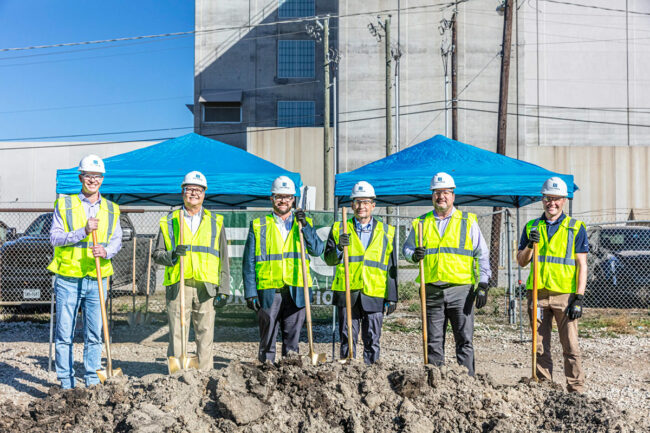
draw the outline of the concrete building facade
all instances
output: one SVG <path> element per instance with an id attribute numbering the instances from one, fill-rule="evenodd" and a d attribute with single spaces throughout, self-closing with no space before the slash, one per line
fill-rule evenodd
<path id="1" fill-rule="evenodd" d="M 458 140 L 492 151 L 496 150 L 497 114 L 503 19 L 496 11 L 499 1 L 435 2 L 424 0 L 380 0 L 354 1 L 286 0 L 235 2 L 196 1 L 195 131 L 244 148 L 254 141 L 251 150 L 282 166 L 291 149 L 283 144 L 277 151 L 260 146 L 274 146 L 273 141 L 262 137 L 271 128 L 274 140 L 281 140 L 283 127 L 322 126 L 322 82 L 322 66 L 322 47 L 315 41 L 314 77 L 279 78 L 281 42 L 289 40 L 310 41 L 304 25 L 312 21 L 275 24 L 286 19 L 283 6 L 317 15 L 334 14 L 330 39 L 342 57 L 336 72 L 338 83 L 338 138 L 340 171 L 348 171 L 385 156 L 385 44 L 368 31 L 371 24 L 382 33 L 376 18 L 391 15 L 392 48 L 400 47 L 399 84 L 400 131 L 393 139 L 402 149 L 445 131 L 445 107 L 450 107 L 450 95 L 445 103 L 445 71 L 441 55 L 441 27 L 456 11 L 458 71 Z M 574 201 L 574 213 L 600 209 L 650 209 L 650 181 L 646 168 L 650 163 L 650 84 L 644 74 L 650 64 L 650 3 L 640 0 L 613 3 L 600 0 L 586 0 L 579 4 L 551 2 L 520 2 L 513 16 L 512 56 L 510 78 L 507 155 L 573 175 L 581 189 Z M 225 103 L 241 99 L 241 123 L 205 122 L 205 105 L 214 101 L 214 92 L 222 94 Z M 313 124 L 280 123 L 280 101 L 314 101 Z M 323 143 L 296 143 L 317 150 Z M 298 116 L 309 116 L 309 111 L 294 106 Z M 245 132 L 254 129 L 256 140 L 247 139 Z M 318 141 L 320 134 L 308 134 Z M 322 159 L 319 151 L 313 157 Z"/>

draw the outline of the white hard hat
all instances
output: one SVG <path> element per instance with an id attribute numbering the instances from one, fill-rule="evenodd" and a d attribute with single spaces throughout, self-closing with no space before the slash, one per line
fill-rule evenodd
<path id="1" fill-rule="evenodd" d="M 296 191 L 294 182 L 288 177 L 283 175 L 276 178 L 273 182 L 271 190 L 271 194 L 278 194 L 295 195 Z"/>
<path id="2" fill-rule="evenodd" d="M 554 176 L 545 181 L 542 187 L 541 193 L 544 195 L 548 195 L 564 197 L 568 196 L 568 189 L 566 184 L 561 178 Z"/>
<path id="3" fill-rule="evenodd" d="M 444 172 L 439 172 L 432 177 L 430 189 L 432 190 L 448 188 L 452 189 L 456 187 L 454 180 L 450 175 Z"/>
<path id="4" fill-rule="evenodd" d="M 205 177 L 201 172 L 197 171 L 191 171 L 185 175 L 183 182 L 181 186 L 182 188 L 186 185 L 196 185 L 201 186 L 207 190 L 207 181 Z"/>
<path id="5" fill-rule="evenodd" d="M 360 181 L 353 186 L 352 191 L 350 197 L 351 199 L 360 198 L 372 198 L 376 197 L 374 188 L 371 184 L 365 181 Z"/>
<path id="6" fill-rule="evenodd" d="M 79 164 L 78 171 L 83 172 L 90 172 L 105 173 L 105 167 L 103 162 L 101 158 L 94 154 L 90 154 L 82 158 Z"/>

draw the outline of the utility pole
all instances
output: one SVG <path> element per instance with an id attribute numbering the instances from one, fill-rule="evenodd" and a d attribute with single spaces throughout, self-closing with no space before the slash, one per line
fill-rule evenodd
<path id="1" fill-rule="evenodd" d="M 386 156 L 393 154 L 392 137 L 392 70 L 391 39 L 390 27 L 391 15 L 388 15 L 385 20 L 384 24 L 385 40 L 385 102 L 386 106 L 385 110 L 386 124 Z"/>
<path id="2" fill-rule="evenodd" d="M 324 64 L 323 68 L 324 76 L 324 125 L 323 123 L 324 139 L 324 209 L 330 209 L 332 205 L 331 201 L 332 197 L 330 185 L 332 181 L 330 134 L 330 93 L 329 70 L 329 18 L 325 18 L 323 26 L 323 42 Z"/>
<path id="3" fill-rule="evenodd" d="M 333 183 L 332 179 L 333 175 L 332 164 L 333 148 L 330 144 L 330 88 L 332 85 L 330 82 L 330 67 L 335 68 L 339 61 L 340 57 L 338 51 L 334 49 L 330 49 L 329 42 L 329 16 L 320 21 L 316 21 L 316 26 L 310 25 L 306 25 L 306 32 L 318 42 L 323 42 L 323 54 L 324 58 L 323 67 L 323 92 L 324 97 L 323 120 L 323 158 L 324 184 L 323 188 L 324 198 L 324 209 L 332 209 L 332 194 L 331 187 Z"/>
<path id="4" fill-rule="evenodd" d="M 458 140 L 458 129 L 457 96 L 458 85 L 457 78 L 457 46 L 458 48 L 457 39 L 457 3 L 451 20 L 451 35 L 452 39 L 451 46 L 451 89 L 452 111 L 452 140 Z"/>
<path id="5" fill-rule="evenodd" d="M 448 112 L 449 103 L 448 102 L 449 68 L 449 59 L 453 49 L 453 45 L 451 33 L 453 16 L 451 21 L 444 18 L 440 21 L 439 28 L 440 35 L 442 36 L 441 41 L 441 46 L 440 51 L 443 64 L 444 78 L 444 132 L 445 138 L 449 136 L 448 129 L 449 125 Z"/>
<path id="6" fill-rule="evenodd" d="M 504 16 L 501 69 L 500 82 L 500 90 L 498 112 L 497 147 L 497 154 L 506 155 L 507 116 L 508 90 L 512 32 L 512 15 L 513 5 L 512 0 L 503 0 Z M 490 284 L 493 287 L 498 285 L 498 261 L 500 245 L 501 222 L 502 218 L 501 207 L 494 207 L 494 213 L 492 218 L 490 256 L 490 265 L 492 272 Z"/>

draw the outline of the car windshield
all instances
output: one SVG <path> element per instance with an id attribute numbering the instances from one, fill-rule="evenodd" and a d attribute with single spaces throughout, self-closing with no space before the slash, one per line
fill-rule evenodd
<path id="1" fill-rule="evenodd" d="M 49 235 L 50 230 L 52 222 L 52 213 L 46 214 L 40 216 L 29 226 L 25 232 L 25 236 L 45 236 Z"/>
<path id="2" fill-rule="evenodd" d="M 650 230 L 644 230 L 625 229 L 621 230 L 603 230 L 601 233 L 601 245 L 606 249 L 613 251 L 635 251 L 650 250 Z"/>

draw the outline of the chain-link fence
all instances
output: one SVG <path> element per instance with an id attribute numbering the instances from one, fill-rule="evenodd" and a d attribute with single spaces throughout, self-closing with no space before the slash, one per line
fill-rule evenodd
<path id="1" fill-rule="evenodd" d="M 626 220 L 630 215 L 606 210 L 577 216 L 586 223 L 591 250 L 587 257 L 589 270 L 585 306 L 600 308 L 648 308 L 650 304 L 650 217 L 643 220 Z M 48 209 L 10 210 L 0 210 L 0 314 L 24 314 L 38 311 L 49 312 L 52 296 L 53 276 L 46 269 L 52 258 L 53 250 L 49 241 L 52 213 Z M 160 218 L 170 210 L 123 210 L 121 222 L 124 233 L 122 250 L 112 259 L 115 274 L 110 279 L 108 305 L 113 316 L 118 318 L 133 310 L 163 313 L 165 308 L 162 268 L 150 262 L 150 250 L 156 247 Z M 529 267 L 519 268 L 515 260 L 519 239 L 526 222 L 543 214 L 540 204 L 520 209 L 491 212 L 491 208 L 461 208 L 477 214 L 480 229 L 489 250 L 489 265 L 492 271 L 491 285 L 493 296 L 503 296 L 499 313 L 511 324 L 519 321 L 523 291 L 520 284 L 528 278 Z M 232 297 L 228 300 L 231 305 L 244 305 L 241 260 L 250 221 L 268 211 L 220 211 L 223 216 L 229 243 Z M 400 250 L 410 231 L 413 217 L 392 215 L 382 217 L 398 227 L 400 254 L 398 277 L 401 289 L 405 292 L 414 288 L 419 267 L 404 260 Z M 332 295 L 329 290 L 334 274 L 334 268 L 326 265 L 321 258 L 312 258 L 311 269 L 314 275 L 315 305 L 331 304 Z M 334 218 L 332 212 L 311 212 L 319 235 L 325 241 Z"/>

